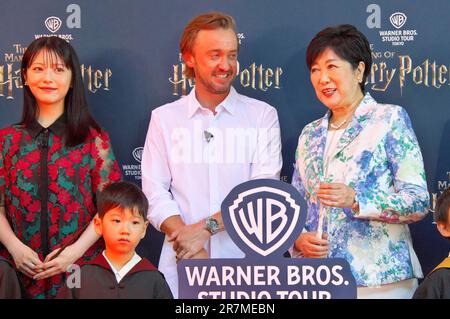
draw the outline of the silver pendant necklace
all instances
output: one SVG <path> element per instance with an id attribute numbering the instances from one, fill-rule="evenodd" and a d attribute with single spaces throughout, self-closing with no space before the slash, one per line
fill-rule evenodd
<path id="1" fill-rule="evenodd" d="M 334 124 L 330 122 L 329 125 L 330 123 L 330 127 L 336 130 L 340 128 L 346 123 L 348 119 L 345 119 L 345 120 L 338 124 Z"/>

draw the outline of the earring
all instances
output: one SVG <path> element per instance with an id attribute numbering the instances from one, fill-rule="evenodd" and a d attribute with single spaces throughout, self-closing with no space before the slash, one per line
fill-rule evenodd
<path id="1" fill-rule="evenodd" d="M 28 86 L 28 84 L 26 80 L 24 84 L 26 86 Z"/>

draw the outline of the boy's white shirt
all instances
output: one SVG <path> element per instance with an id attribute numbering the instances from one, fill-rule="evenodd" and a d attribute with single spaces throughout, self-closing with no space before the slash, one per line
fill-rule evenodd
<path id="1" fill-rule="evenodd" d="M 120 270 L 117 270 L 109 260 L 105 253 L 105 249 L 102 253 L 108 263 L 113 271 L 117 281 L 119 283 L 132 268 L 143 259 L 135 252 L 133 256 L 130 260 L 130 261 L 125 264 Z"/>

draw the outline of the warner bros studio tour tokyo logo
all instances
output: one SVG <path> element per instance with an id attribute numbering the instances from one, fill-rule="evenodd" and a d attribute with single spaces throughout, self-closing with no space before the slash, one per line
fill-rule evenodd
<path id="1" fill-rule="evenodd" d="M 301 232 L 305 223 L 307 206 L 303 198 L 293 186 L 281 181 L 265 179 L 247 181 L 235 187 L 224 200 L 221 206 L 222 218 L 226 229 L 231 239 L 245 254 L 244 258 L 189 259 L 179 261 L 177 266 L 179 277 L 179 297 L 185 299 L 349 299 L 356 298 L 356 283 L 347 260 L 340 258 L 289 258 L 284 256 Z"/>

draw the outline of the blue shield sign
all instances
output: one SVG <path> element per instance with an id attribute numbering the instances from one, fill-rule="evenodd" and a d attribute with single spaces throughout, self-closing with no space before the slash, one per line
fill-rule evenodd
<path id="1" fill-rule="evenodd" d="M 291 248 L 299 235 L 305 223 L 307 205 L 296 189 L 292 185 L 276 180 L 260 179 L 246 182 L 235 187 L 224 200 L 221 206 L 222 217 L 226 231 L 238 247 L 246 254 L 245 258 L 196 259 L 180 260 L 177 266 L 179 278 L 179 298 L 216 299 L 311 299 L 356 298 L 356 283 L 347 261 L 342 258 L 286 258 L 282 255 Z"/>
<path id="2" fill-rule="evenodd" d="M 247 256 L 254 255 L 267 256 L 271 254 L 282 255 L 290 247 L 301 231 L 306 220 L 306 212 L 300 211 L 306 209 L 306 205 L 303 199 L 292 185 L 276 180 L 261 179 L 250 181 L 239 185 L 232 190 L 222 203 L 222 216 L 225 227 L 236 244 Z"/>

